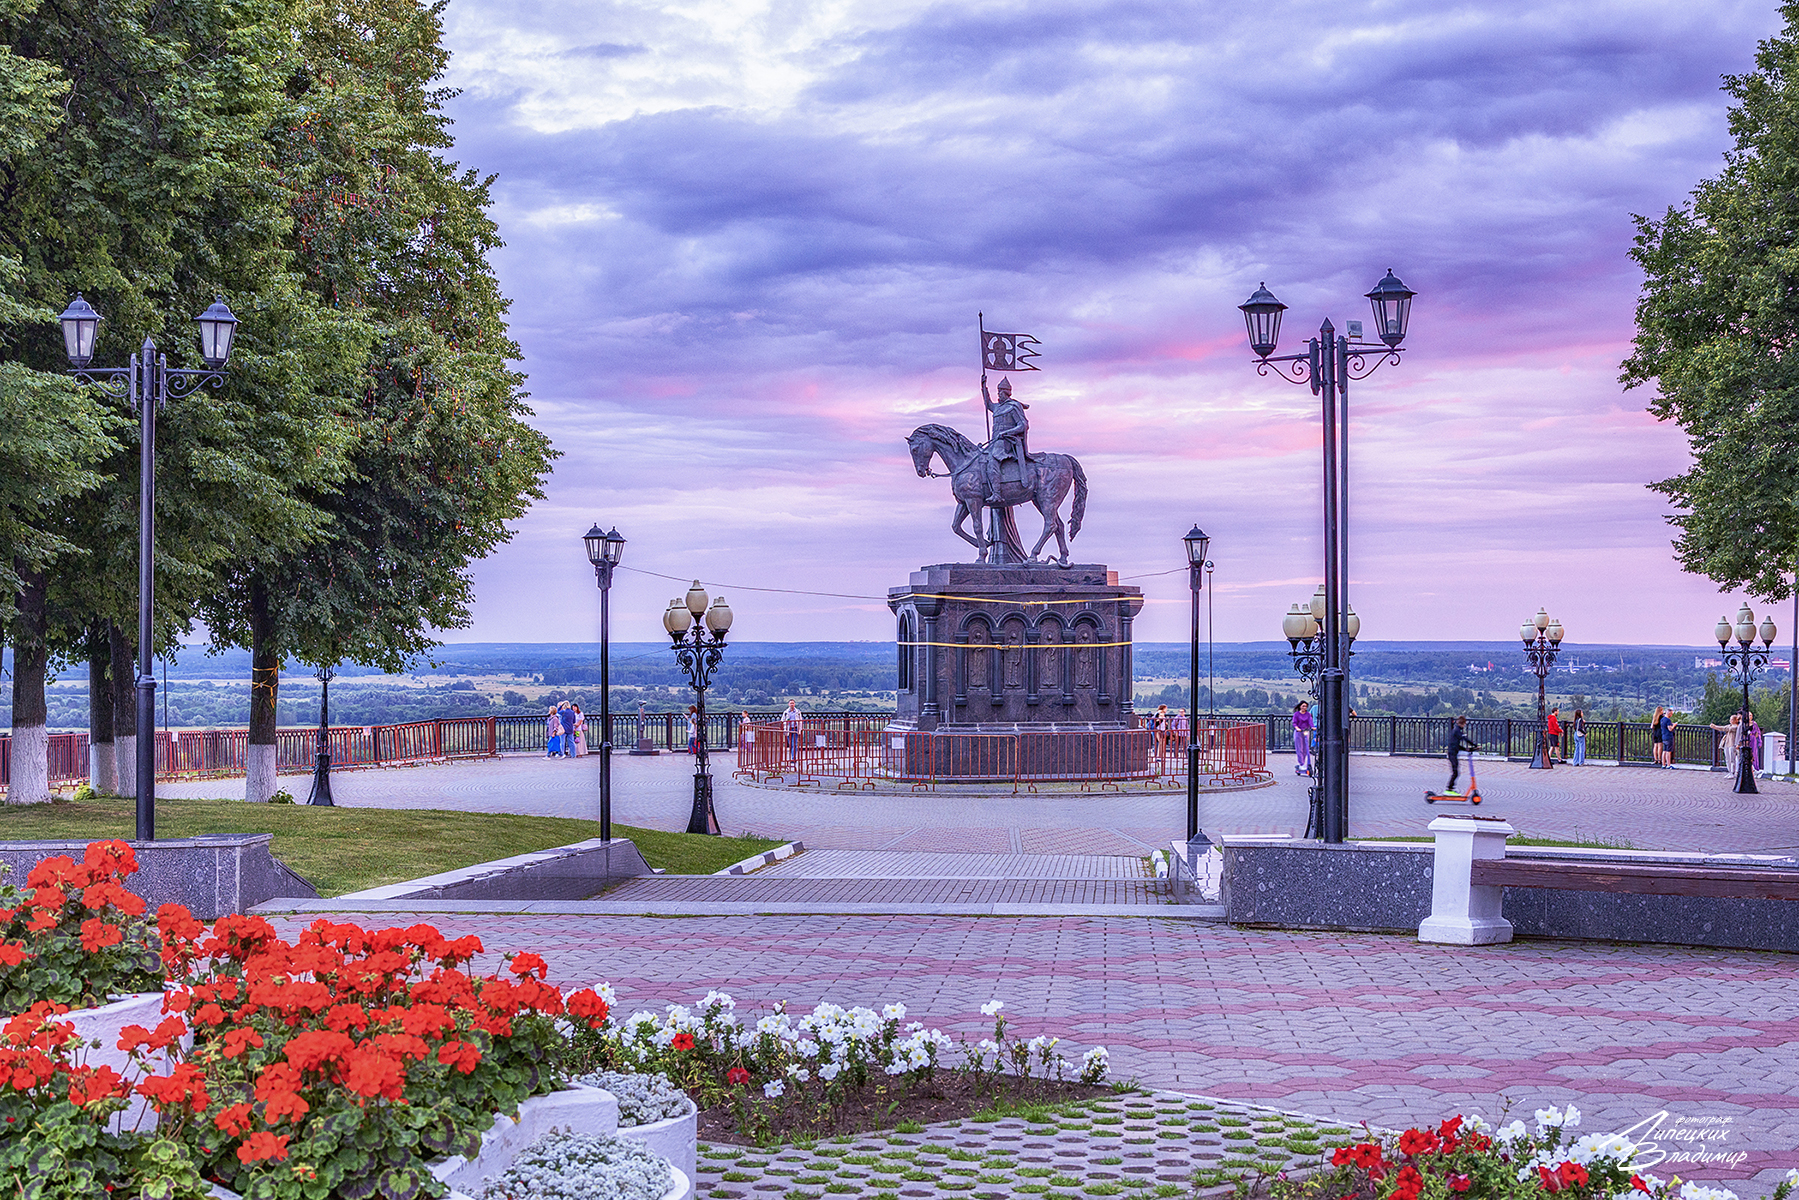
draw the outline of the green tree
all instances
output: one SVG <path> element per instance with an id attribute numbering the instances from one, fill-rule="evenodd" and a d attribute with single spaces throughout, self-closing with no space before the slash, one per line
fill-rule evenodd
<path id="1" fill-rule="evenodd" d="M 1683 569 L 1773 601 L 1790 594 L 1788 575 L 1799 552 L 1799 3 L 1787 0 L 1783 32 L 1760 43 L 1753 72 L 1724 78 L 1724 89 L 1735 101 L 1728 116 L 1734 143 L 1718 176 L 1700 183 L 1686 205 L 1671 207 L 1660 221 L 1638 216 L 1633 257 L 1645 272 L 1633 353 L 1622 365 L 1627 389 L 1654 383 L 1658 393 L 1647 407 L 1661 419 L 1678 421 L 1689 437 L 1693 461 L 1688 471 L 1650 485 L 1674 504 L 1675 550 Z"/>
<path id="2" fill-rule="evenodd" d="M 491 179 L 458 169 L 437 153 L 451 146 L 441 106 L 451 93 L 437 86 L 449 57 L 441 42 L 441 2 L 306 0 L 299 11 L 298 66 L 289 79 L 290 120 L 273 140 L 293 218 L 290 239 L 309 294 L 357 319 L 367 351 L 358 368 L 349 420 L 349 475 L 307 491 L 307 499 L 330 518 L 316 537 L 293 553 L 253 555 L 240 563 L 207 611 L 217 640 L 252 649 L 253 683 L 250 741 L 255 759 L 247 797 L 262 800 L 271 789 L 280 667 L 289 656 L 322 666 L 351 661 L 393 670 L 435 643 L 435 631 L 466 626 L 473 592 L 468 566 L 511 536 L 506 526 L 536 497 L 554 454 L 544 436 L 527 425 L 521 378 L 508 364 L 520 355 L 505 327 L 506 306 L 487 258 L 501 243 L 487 211 Z"/>
<path id="3" fill-rule="evenodd" d="M 11 54 L 70 84 L 56 123 L 34 152 L 14 158 L 0 187 L 0 253 L 17 261 L 17 296 L 51 313 L 79 290 L 106 316 L 96 360 L 121 366 L 147 335 L 156 337 L 174 366 L 194 363 L 191 317 L 224 291 L 243 318 L 228 385 L 218 391 L 173 399 L 159 418 L 157 578 L 161 639 L 184 626 L 224 565 L 247 554 L 296 547 L 324 520 L 300 491 L 341 475 L 347 429 L 342 413 L 348 389 L 345 320 L 300 287 L 287 246 L 288 209 L 267 167 L 267 134 L 289 101 L 280 87 L 292 58 L 291 22 L 285 0 L 131 0 L 102 6 L 21 6 L 5 12 L 0 37 Z M 116 667 L 135 652 L 137 433 L 122 397 L 101 400 L 119 424 L 115 453 L 101 467 L 103 486 L 87 496 L 61 502 L 46 523 L 50 533 L 83 553 L 54 572 L 45 595 L 45 642 L 74 654 L 96 621 L 108 619 L 130 640 L 110 654 Z M 49 375 L 64 366 L 60 338 L 42 322 L 0 321 L 9 359 Z"/>

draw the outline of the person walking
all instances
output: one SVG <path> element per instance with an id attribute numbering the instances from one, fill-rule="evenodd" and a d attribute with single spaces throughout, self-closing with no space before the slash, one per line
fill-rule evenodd
<path id="1" fill-rule="evenodd" d="M 1719 743 L 1724 755 L 1726 772 L 1734 778 L 1739 768 L 1739 756 L 1745 741 L 1741 712 L 1732 714 L 1726 725 L 1710 724 L 1709 728 L 1720 733 Z"/>
<path id="2" fill-rule="evenodd" d="M 699 730 L 697 712 L 697 706 L 689 705 L 685 715 L 688 739 L 687 748 L 689 753 L 697 756 Z"/>
<path id="3" fill-rule="evenodd" d="M 564 701 L 560 707 L 559 720 L 561 732 L 561 753 L 564 758 L 574 757 L 575 735 L 575 714 L 569 702 Z"/>
<path id="4" fill-rule="evenodd" d="M 1667 765 L 1665 760 L 1664 753 L 1662 725 L 1665 709 L 1658 705 L 1651 719 L 1652 753 L 1654 763 L 1658 768 Z"/>
<path id="5" fill-rule="evenodd" d="M 1301 700 L 1295 706 L 1291 717 L 1295 755 L 1295 776 L 1310 776 L 1312 767 L 1312 741 L 1315 723 L 1308 701 Z"/>
<path id="6" fill-rule="evenodd" d="M 1565 753 L 1559 753 L 1561 749 L 1562 729 L 1559 717 L 1559 706 L 1551 708 L 1547 716 L 1545 732 L 1546 761 L 1552 761 L 1558 757 L 1565 762 Z"/>
<path id="7" fill-rule="evenodd" d="M 1160 704 L 1153 715 L 1151 722 L 1155 752 L 1159 759 L 1165 758 L 1168 748 L 1170 725 L 1169 711 L 1167 704 Z"/>
<path id="8" fill-rule="evenodd" d="M 1465 750 L 1471 753 L 1479 747 L 1466 736 L 1466 716 L 1459 715 L 1454 719 L 1448 744 L 1447 753 L 1450 769 L 1450 778 L 1443 795 L 1454 796 L 1460 794 L 1456 789 L 1459 778 L 1460 760 L 1460 753 Z"/>
<path id="9" fill-rule="evenodd" d="M 572 706 L 574 717 L 573 731 L 574 745 L 574 757 L 581 757 L 587 755 L 587 746 L 585 737 L 586 719 L 580 705 L 577 701 Z"/>
<path id="10" fill-rule="evenodd" d="M 1574 712 L 1572 730 L 1574 745 L 1574 754 L 1573 765 L 1584 765 L 1586 758 L 1586 726 L 1583 710 L 1577 708 Z"/>
<path id="11" fill-rule="evenodd" d="M 1753 770 L 1759 772 L 1762 768 L 1762 752 L 1763 734 L 1752 712 L 1748 719 L 1747 738 L 1752 756 L 1751 763 Z"/>
<path id="12" fill-rule="evenodd" d="M 1662 707 L 1659 725 L 1662 736 L 1663 765 L 1671 770 L 1674 766 L 1675 734 L 1675 724 L 1673 710 Z"/>
<path id="13" fill-rule="evenodd" d="M 797 709 L 795 700 L 790 699 L 781 719 L 790 761 L 797 764 L 802 721 L 802 717 Z"/>
<path id="14" fill-rule="evenodd" d="M 560 750 L 560 724 L 559 711 L 556 705 L 551 705 L 548 710 L 546 721 L 546 757 L 556 757 Z"/>

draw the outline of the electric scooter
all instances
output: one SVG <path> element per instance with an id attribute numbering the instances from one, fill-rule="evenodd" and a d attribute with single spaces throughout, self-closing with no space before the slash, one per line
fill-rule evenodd
<path id="1" fill-rule="evenodd" d="M 1474 754 L 1472 748 L 1469 753 L 1468 764 L 1469 781 L 1467 791 L 1463 793 L 1437 793 L 1427 788 L 1425 795 L 1426 804 L 1433 804 L 1440 801 L 1454 803 L 1466 802 L 1471 805 L 1479 805 L 1482 799 L 1478 787 L 1475 771 Z"/>

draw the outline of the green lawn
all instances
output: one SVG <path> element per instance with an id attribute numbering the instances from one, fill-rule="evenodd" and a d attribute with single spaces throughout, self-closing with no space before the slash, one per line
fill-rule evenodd
<path id="1" fill-rule="evenodd" d="M 327 897 L 598 837 L 597 822 L 562 818 L 435 810 L 252 804 L 230 799 L 158 799 L 156 806 L 156 833 L 164 838 L 223 833 L 273 833 L 272 852 Z M 133 801 L 98 797 L 90 801 L 0 807 L 0 839 L 130 838 L 134 833 Z M 649 864 L 677 874 L 707 874 L 782 843 L 766 839 L 711 837 L 614 825 L 614 835 L 632 840 Z"/>

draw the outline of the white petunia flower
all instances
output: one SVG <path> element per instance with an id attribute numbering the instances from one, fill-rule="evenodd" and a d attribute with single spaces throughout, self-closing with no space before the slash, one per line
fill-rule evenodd
<path id="1" fill-rule="evenodd" d="M 784 1084 L 780 1079 L 774 1079 L 765 1084 L 763 1090 L 766 1097 L 771 1099 L 776 1098 L 784 1094 L 785 1089 Z"/>
<path id="2" fill-rule="evenodd" d="M 1735 1193 L 1726 1189 L 1705 1186 L 1694 1183 L 1683 1183 L 1679 1195 L 1681 1200 L 1738 1200 Z"/>
<path id="3" fill-rule="evenodd" d="M 1547 1108 L 1536 1110 L 1535 1118 L 1540 1133 L 1546 1133 L 1548 1129 L 1561 1127 L 1564 1123 L 1566 1116 L 1561 1109 L 1551 1106 Z"/>
<path id="4" fill-rule="evenodd" d="M 809 1080 L 810 1074 L 808 1069 L 798 1064 L 793 1064 L 788 1066 L 786 1073 L 789 1077 L 803 1083 Z"/>
<path id="5" fill-rule="evenodd" d="M 822 1065 L 818 1069 L 819 1078 L 827 1083 L 833 1081 L 841 1071 L 841 1066 L 833 1061 Z"/>
<path id="6" fill-rule="evenodd" d="M 1515 1120 L 1502 1127 L 1494 1134 L 1495 1140 L 1504 1145 L 1508 1145 L 1523 1140 L 1528 1136 L 1526 1127 L 1521 1120 Z"/>
<path id="7" fill-rule="evenodd" d="M 882 1015 L 884 1019 L 892 1021 L 903 1020 L 907 1011 L 904 1003 L 893 1003 L 883 1006 Z"/>
<path id="8" fill-rule="evenodd" d="M 995 999 L 980 1006 L 980 1012 L 985 1016 L 991 1017 L 997 1015 L 1004 1007 L 1003 1001 Z"/>

